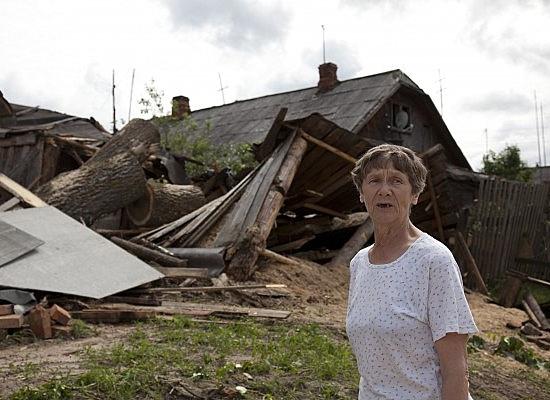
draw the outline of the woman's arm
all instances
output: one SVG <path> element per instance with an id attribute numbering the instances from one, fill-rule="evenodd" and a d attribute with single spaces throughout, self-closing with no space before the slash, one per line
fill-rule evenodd
<path id="1" fill-rule="evenodd" d="M 441 400 L 468 400 L 468 372 L 466 350 L 468 335 L 455 333 L 448 333 L 443 337 L 435 342 L 435 348 L 439 357 L 442 380 L 442 387 Z"/>

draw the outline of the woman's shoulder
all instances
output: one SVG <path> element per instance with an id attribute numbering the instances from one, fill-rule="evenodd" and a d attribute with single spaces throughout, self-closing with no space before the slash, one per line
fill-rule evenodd
<path id="1" fill-rule="evenodd" d="M 372 245 L 362 249 L 356 253 L 356 254 L 352 259 L 349 265 L 353 268 L 356 264 L 364 262 L 368 262 L 368 253 L 372 247 Z"/>
<path id="2" fill-rule="evenodd" d="M 421 254 L 425 255 L 425 259 L 430 262 L 436 264 L 447 263 L 451 263 L 454 261 L 454 257 L 452 253 L 447 246 L 438 240 L 426 233 L 423 233 L 421 239 L 418 244 L 417 251 Z"/>

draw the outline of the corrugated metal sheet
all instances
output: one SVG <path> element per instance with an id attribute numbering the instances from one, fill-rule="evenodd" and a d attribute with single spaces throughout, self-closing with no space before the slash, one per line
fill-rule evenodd
<path id="1" fill-rule="evenodd" d="M 44 245 L 0 268 L 0 286 L 69 294 L 93 298 L 101 298 L 163 277 L 163 275 L 145 263 L 53 207 L 32 208 L 0 213 L 0 219 L 44 241 Z"/>
<path id="2" fill-rule="evenodd" d="M 361 122 L 361 118 L 378 105 L 381 100 L 391 95 L 399 84 L 405 84 L 420 90 L 406 75 L 399 70 L 393 70 L 385 73 L 343 81 L 329 92 L 318 94 L 317 87 L 283 93 L 242 101 L 238 101 L 227 105 L 194 111 L 191 116 L 198 123 L 200 128 L 195 132 L 185 130 L 183 122 L 171 122 L 159 126 L 162 133 L 171 134 L 183 130 L 190 137 L 204 131 L 206 121 L 210 121 L 211 129 L 208 135 L 213 143 L 261 143 L 264 139 L 276 116 L 281 107 L 288 107 L 286 120 L 293 120 L 307 117 L 314 113 L 319 113 L 342 128 L 351 131 Z"/>

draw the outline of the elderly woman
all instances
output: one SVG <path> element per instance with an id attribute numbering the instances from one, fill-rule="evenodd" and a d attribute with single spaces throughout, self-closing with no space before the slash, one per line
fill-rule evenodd
<path id="1" fill-rule="evenodd" d="M 478 332 L 464 294 L 460 271 L 450 251 L 444 245 L 413 225 L 410 220 L 410 211 L 424 189 L 427 171 L 422 162 L 411 150 L 400 146 L 385 144 L 371 149 L 358 161 L 352 173 L 353 180 L 360 193 L 360 201 L 364 203 L 374 225 L 374 244 L 358 252 L 350 264 L 350 283 L 346 329 L 361 375 L 359 393 L 359 400 L 389 399 L 400 400 L 470 400 L 468 389 L 466 345 L 469 334 Z"/>

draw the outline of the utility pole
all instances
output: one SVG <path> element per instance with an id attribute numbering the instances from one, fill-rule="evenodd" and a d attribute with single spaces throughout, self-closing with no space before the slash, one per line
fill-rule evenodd
<path id="1" fill-rule="evenodd" d="M 115 71 L 113 68 L 112 77 L 112 95 L 113 115 L 113 134 L 115 134 L 117 133 L 116 122 L 116 117 L 115 98 Z"/>
<path id="2" fill-rule="evenodd" d="M 224 87 L 222 84 L 221 74 L 218 72 L 219 81 L 220 85 L 220 89 L 217 91 L 220 91 L 222 95 L 222 100 L 224 105 L 226 104 L 225 99 L 224 93 L 224 89 L 226 89 L 229 87 Z"/>
<path id="3" fill-rule="evenodd" d="M 547 166 L 546 153 L 546 149 L 544 131 L 544 125 L 543 106 L 542 102 L 541 100 L 540 108 L 540 112 L 541 132 L 542 141 L 543 157 L 543 166 Z"/>
<path id="4" fill-rule="evenodd" d="M 325 26 L 323 25 L 321 25 L 322 29 L 322 41 L 323 59 L 323 64 L 326 63 L 326 59 L 325 44 Z"/>
<path id="5" fill-rule="evenodd" d="M 488 154 L 489 150 L 488 141 L 488 130 L 486 127 L 484 131 L 485 135 L 485 139 L 486 149 L 485 153 Z"/>
<path id="6" fill-rule="evenodd" d="M 134 81 L 135 73 L 135 68 L 134 68 L 132 73 L 131 86 L 130 94 L 129 107 L 128 118 L 128 122 L 130 121 L 131 117 L 132 100 L 133 94 Z"/>
<path id="7" fill-rule="evenodd" d="M 538 115 L 537 100 L 536 91 L 535 89 L 534 94 L 535 109 L 536 119 L 536 132 L 537 136 L 538 152 L 538 156 L 539 160 L 538 164 L 539 166 L 542 164 L 541 153 L 540 139 L 539 130 L 539 119 Z"/>

